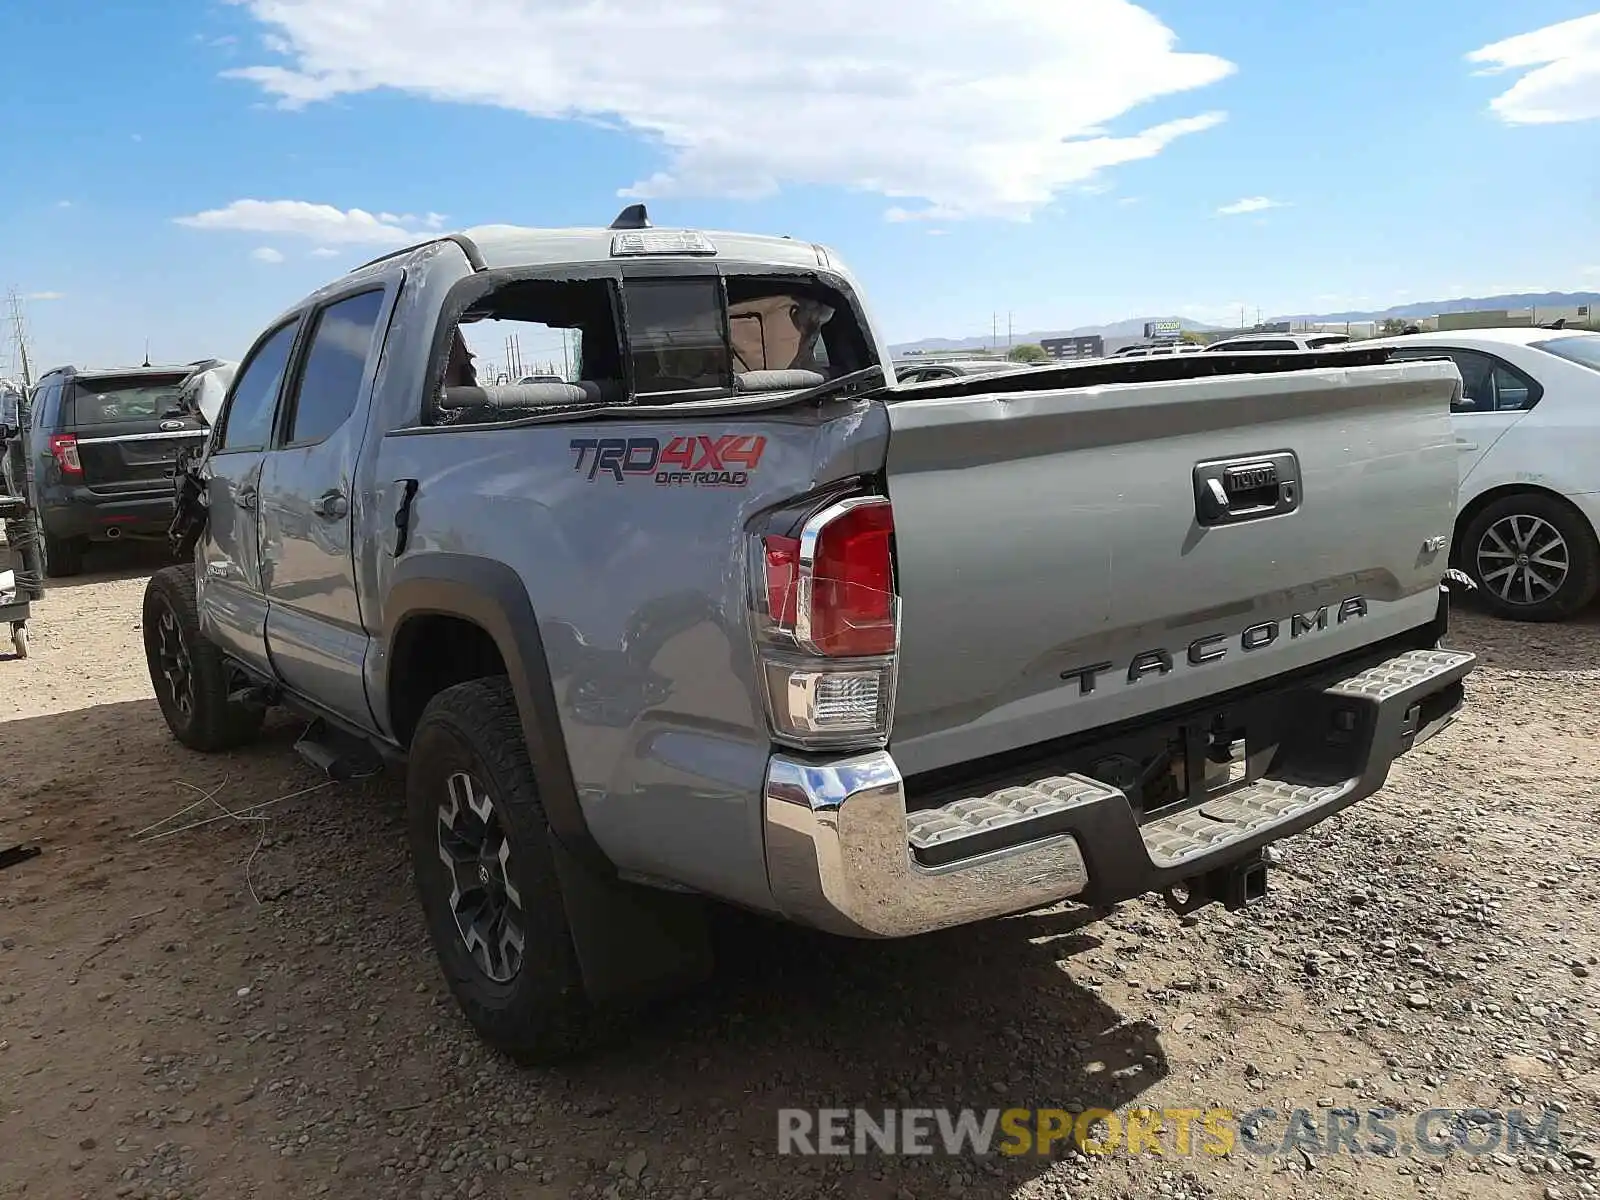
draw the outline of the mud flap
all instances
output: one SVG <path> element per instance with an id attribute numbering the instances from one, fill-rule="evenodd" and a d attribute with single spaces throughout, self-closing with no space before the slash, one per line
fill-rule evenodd
<path id="1" fill-rule="evenodd" d="M 585 992 L 595 1005 L 631 1005 L 682 991 L 704 982 L 712 974 L 713 958 L 704 900 L 697 896 L 658 890 L 603 877 L 581 863 L 554 838 L 551 848 Z"/>

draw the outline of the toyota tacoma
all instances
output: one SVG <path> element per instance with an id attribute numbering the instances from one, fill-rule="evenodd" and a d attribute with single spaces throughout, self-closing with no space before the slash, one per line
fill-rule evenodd
<path id="1" fill-rule="evenodd" d="M 151 677 L 169 728 L 189 748 L 217 752 L 249 739 L 276 705 L 308 721 L 299 750 L 336 777 L 403 763 L 416 891 L 449 988 L 481 1037 L 523 1060 L 544 1060 L 585 1047 L 614 1008 L 702 978 L 710 963 L 707 904 L 720 902 L 848 937 L 898 938 L 1071 901 L 1098 908 L 1153 892 L 1181 910 L 1249 904 L 1265 892 L 1269 844 L 1312 826 L 1378 790 L 1394 761 L 1455 718 L 1473 655 L 1442 647 L 1457 466 L 1448 412 L 1461 380 L 1454 365 L 1344 345 L 1307 352 L 1110 360 L 930 383 L 901 383 L 854 280 L 832 250 L 797 239 L 657 228 L 634 206 L 607 228 L 549 231 L 497 225 L 416 244 L 356 269 L 283 313 L 249 349 L 203 445 L 181 465 L 172 539 L 193 564 L 158 571 L 145 592 L 143 629 Z M 473 362 L 481 321 L 560 334 L 559 380 L 482 385 Z"/>

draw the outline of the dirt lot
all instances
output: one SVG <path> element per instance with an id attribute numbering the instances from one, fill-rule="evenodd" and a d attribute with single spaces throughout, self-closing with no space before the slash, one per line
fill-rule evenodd
<path id="1" fill-rule="evenodd" d="M 0 659 L 0 843 L 38 842 L 45 854 L 0 873 L 0 1197 L 782 1196 L 1567 1197 L 1597 1194 L 1590 1136 L 1600 1118 L 1596 1044 L 1600 774 L 1600 617 L 1563 627 L 1522 628 L 1459 612 L 1453 641 L 1482 655 L 1463 721 L 1400 765 L 1383 795 L 1286 846 L 1268 904 L 1180 920 L 1155 901 L 1130 904 L 1100 923 L 1065 908 L 904 944 L 837 943 L 748 919 L 729 919 L 718 980 L 698 995 L 643 1017 L 630 1043 L 562 1072 L 519 1070 L 485 1051 L 465 1029 L 441 985 L 410 890 L 395 778 L 320 789 L 265 810 L 270 821 L 221 821 L 156 841 L 134 836 L 209 792 L 233 810 L 317 785 L 290 748 L 299 727 L 284 718 L 253 749 L 212 759 L 184 752 L 166 734 L 145 677 L 137 615 L 147 566 L 123 558 L 39 604 L 28 661 Z M 1522 1147 L 1499 1156 L 1260 1154 L 949 1158 L 800 1158 L 775 1155 L 780 1107 L 1274 1107 L 1260 1139 L 1276 1144 L 1299 1107 L 1322 1129 L 1338 1109 L 1396 1108 L 1402 1138 L 1429 1107 L 1559 1112 L 1566 1151 Z"/>

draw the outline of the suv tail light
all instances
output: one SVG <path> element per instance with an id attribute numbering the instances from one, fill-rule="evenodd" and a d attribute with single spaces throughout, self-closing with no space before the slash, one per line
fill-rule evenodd
<path id="1" fill-rule="evenodd" d="M 79 476 L 83 473 L 76 436 L 69 434 L 50 436 L 48 444 L 51 453 L 58 463 L 63 474 Z"/>
<path id="2" fill-rule="evenodd" d="M 893 574 L 893 517 L 890 502 L 879 496 L 859 496 L 837 501 L 805 520 L 797 536 L 767 535 L 759 543 L 758 643 L 774 735 L 780 740 L 808 748 L 882 745 L 887 741 L 892 717 L 898 643 L 898 603 Z"/>

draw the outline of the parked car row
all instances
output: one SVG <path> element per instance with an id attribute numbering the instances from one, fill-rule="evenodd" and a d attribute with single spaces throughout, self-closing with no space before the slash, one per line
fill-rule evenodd
<path id="1" fill-rule="evenodd" d="M 1488 607 L 1506 617 L 1527 620 L 1565 619 L 1590 604 L 1600 589 L 1600 334 L 1580 331 L 1510 328 L 1411 334 L 1361 343 L 1394 347 L 1398 357 L 1450 357 L 1461 373 L 1464 390 L 1452 410 L 1460 472 L 1459 514 L 1454 538 L 1454 565 L 1474 581 Z M 203 439 L 233 365 L 208 360 L 184 365 L 92 371 L 62 366 L 43 375 L 32 392 L 31 442 L 45 572 L 57 578 L 79 573 L 86 550 L 97 542 L 162 535 L 171 519 L 174 465 L 181 450 Z M 1204 346 L 1130 346 L 1112 357 L 1136 358 L 1162 354 L 1312 351 L 1351 341 L 1345 334 L 1240 335 Z M 1039 369 L 1037 365 L 982 358 L 896 362 L 900 383 L 919 383 Z"/>

